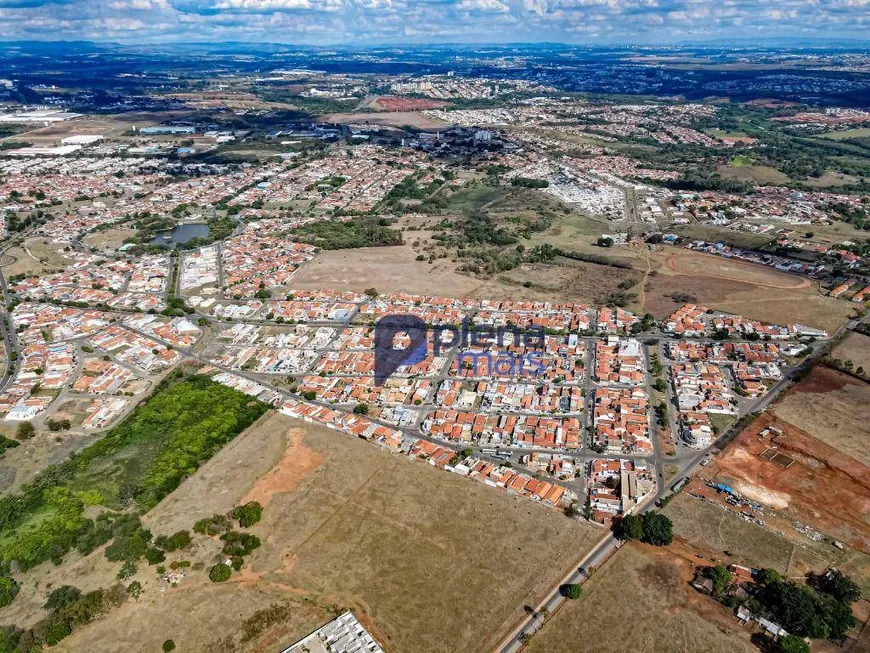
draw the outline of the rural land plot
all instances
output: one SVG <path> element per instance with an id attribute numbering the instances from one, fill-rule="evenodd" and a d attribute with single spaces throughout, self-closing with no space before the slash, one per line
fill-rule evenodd
<path id="1" fill-rule="evenodd" d="M 787 393 L 774 407 L 774 413 L 782 419 L 799 427 L 824 443 L 870 467 L 870 384 L 822 365 L 815 367 L 809 375 Z"/>
<path id="2" fill-rule="evenodd" d="M 675 536 L 685 542 L 687 546 L 717 553 L 728 551 L 733 562 L 757 568 L 772 568 L 784 573 L 787 569 L 794 545 L 786 539 L 768 531 L 759 525 L 748 522 L 732 513 L 685 494 L 679 494 L 664 508 L 663 513 L 671 519 Z"/>
<path id="3" fill-rule="evenodd" d="M 214 642 L 235 637 L 243 622 L 263 606 L 262 596 L 319 607 L 323 622 L 332 606 L 350 607 L 390 651 L 489 650 L 500 635 L 523 616 L 522 605 L 536 603 L 591 547 L 601 532 L 548 508 L 390 454 L 361 441 L 275 414 L 264 418 L 230 444 L 147 515 L 144 523 L 156 533 L 171 532 L 244 501 L 256 499 L 266 506 L 263 521 L 250 529 L 264 542 L 241 571 L 217 590 L 200 571 L 174 589 L 145 586 L 151 607 L 132 601 L 71 636 L 67 650 L 79 650 L 113 636 L 120 646 L 140 647 L 139 637 L 124 631 L 124 624 L 134 617 L 145 632 L 159 630 L 167 612 L 164 602 L 172 602 L 173 637 L 180 647 L 198 649 L 211 633 Z M 237 607 L 204 615 L 192 607 L 205 596 L 223 597 L 223 586 L 233 589 Z M 195 562 L 210 560 L 211 547 L 201 546 L 185 556 Z M 295 637 L 311 625 L 307 620 L 290 626 Z"/>
<path id="4" fill-rule="evenodd" d="M 533 637 L 526 651 L 532 653 L 628 653 L 638 651 L 646 653 L 683 653 L 702 649 L 706 653 L 754 653 L 758 650 L 750 643 L 750 632 L 741 628 L 724 607 L 693 590 L 689 584 L 693 574 L 690 563 L 666 549 L 658 550 L 636 543 L 630 543 L 622 548 L 583 585 L 583 595 L 579 600 L 566 602 L 541 631 Z"/>

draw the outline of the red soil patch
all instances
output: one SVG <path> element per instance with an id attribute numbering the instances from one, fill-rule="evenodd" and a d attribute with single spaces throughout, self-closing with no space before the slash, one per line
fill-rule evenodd
<path id="1" fill-rule="evenodd" d="M 300 428 L 291 428 L 288 432 L 288 445 L 280 461 L 266 474 L 256 481 L 242 502 L 257 501 L 265 508 L 275 494 L 293 492 L 323 461 L 323 457 L 315 451 L 305 446 L 302 442 L 304 430 Z"/>
<path id="2" fill-rule="evenodd" d="M 870 468 L 814 438 L 800 429 L 768 413 L 755 420 L 702 474 L 703 479 L 736 479 L 787 500 L 788 506 L 776 512 L 770 511 L 765 517 L 769 529 L 777 530 L 772 523 L 779 518 L 799 521 L 865 552 L 870 552 L 870 525 L 864 517 L 870 510 Z M 794 459 L 794 464 L 786 468 L 759 457 L 760 453 L 771 447 Z M 761 437 L 759 433 L 773 424 L 782 430 L 782 435 Z"/>
<path id="3" fill-rule="evenodd" d="M 838 390 L 850 384 L 861 385 L 861 382 L 824 365 L 819 365 L 814 367 L 812 373 L 808 375 L 796 385 L 790 392 L 801 393 L 821 394 Z"/>

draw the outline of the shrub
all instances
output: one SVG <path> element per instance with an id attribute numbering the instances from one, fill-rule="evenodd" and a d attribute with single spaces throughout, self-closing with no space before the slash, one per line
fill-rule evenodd
<path id="1" fill-rule="evenodd" d="M 17 583 L 11 577 L 3 576 L 0 579 L 0 607 L 4 607 L 12 602 L 16 596 L 19 590 Z"/>
<path id="2" fill-rule="evenodd" d="M 263 508 L 258 502 L 250 502 L 240 506 L 236 507 L 233 513 L 233 518 L 237 519 L 241 527 L 248 528 L 261 520 Z"/>
<path id="3" fill-rule="evenodd" d="M 568 584 L 565 588 L 565 597 L 571 600 L 575 600 L 579 599 L 582 595 L 582 589 L 581 585 L 577 584 Z"/>
<path id="4" fill-rule="evenodd" d="M 216 583 L 225 581 L 229 579 L 232 573 L 230 567 L 222 563 L 213 566 L 209 572 L 209 577 L 211 581 Z"/>

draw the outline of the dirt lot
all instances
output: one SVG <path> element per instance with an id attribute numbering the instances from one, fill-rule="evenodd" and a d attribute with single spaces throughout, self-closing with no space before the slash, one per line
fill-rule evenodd
<path id="1" fill-rule="evenodd" d="M 816 366 L 810 374 L 775 405 L 774 412 L 778 417 L 802 429 L 822 442 L 870 467 L 870 385 L 825 366 Z"/>
<path id="2" fill-rule="evenodd" d="M 146 517 L 147 526 L 156 534 L 189 527 L 196 520 L 254 497 L 267 505 L 262 522 L 251 529 L 264 543 L 242 570 L 222 586 L 209 583 L 204 571 L 192 571 L 176 589 L 155 580 L 153 569 L 141 568 L 137 577 L 146 589 L 140 601 L 131 601 L 63 641 L 59 651 L 98 650 L 110 641 L 120 650 L 153 651 L 169 636 L 184 650 L 274 651 L 328 619 L 334 606 L 352 608 L 390 651 L 488 651 L 522 614 L 522 605 L 536 602 L 589 548 L 601 531 L 571 521 L 558 512 L 380 450 L 364 442 L 272 413 L 231 443 Z M 32 572 L 35 579 L 88 587 L 108 583 L 117 570 L 97 554 L 59 569 L 49 563 Z M 290 614 L 255 640 L 241 643 L 242 622 L 272 604 L 285 605 Z M 45 594 L 31 583 L 25 583 L 15 603 L 3 612 L 4 622 L 25 620 Z M 192 549 L 173 556 L 212 564 L 217 542 L 197 535 Z M 132 618 L 141 626 L 134 633 L 129 627 Z"/>
<path id="3" fill-rule="evenodd" d="M 449 127 L 448 123 L 437 120 L 416 112 L 401 112 L 400 111 L 384 113 L 333 113 L 317 117 L 319 122 L 346 124 L 367 124 L 400 127 L 408 126 L 426 131 L 438 131 Z"/>
<path id="4" fill-rule="evenodd" d="M 3 254 L 1 263 L 5 275 L 9 277 L 19 274 L 39 274 L 50 271 L 57 271 L 63 269 L 70 262 L 63 255 L 61 246 L 44 238 L 38 237 L 26 239 L 22 246 L 11 247 Z"/>
<path id="5" fill-rule="evenodd" d="M 641 275 L 632 271 L 586 263 L 570 262 L 564 267 L 548 265 L 527 264 L 490 279 L 483 279 L 455 272 L 457 263 L 449 259 L 438 259 L 433 263 L 415 260 L 417 253 L 410 244 L 398 246 L 321 252 L 315 259 L 303 266 L 295 276 L 292 283 L 294 289 L 330 289 L 362 291 L 372 287 L 383 293 L 400 292 L 500 300 L 570 301 L 574 302 L 601 303 L 608 294 L 616 291 L 620 281 L 629 278 L 641 279 Z M 522 285 L 527 282 L 531 283 L 530 288 Z M 406 240 L 414 240 L 409 234 Z"/>
<path id="6" fill-rule="evenodd" d="M 786 539 L 768 531 L 758 525 L 747 522 L 734 514 L 721 509 L 686 494 L 682 493 L 668 503 L 663 512 L 672 520 L 676 538 L 716 559 L 728 559 L 732 562 L 757 567 L 770 567 L 785 573 L 794 546 Z M 730 559 L 723 554 L 726 550 L 731 554 Z"/>
<path id="7" fill-rule="evenodd" d="M 864 367 L 864 376 L 870 376 L 870 337 L 854 332 L 850 332 L 836 348 L 832 351 L 832 357 L 840 359 L 845 362 L 851 360 L 856 371 L 859 367 Z"/>
<path id="8" fill-rule="evenodd" d="M 647 653 L 682 653 L 702 650 L 706 653 L 754 653 L 758 650 L 750 642 L 750 631 L 741 627 L 731 616 L 728 610 L 711 599 L 696 592 L 688 585 L 693 575 L 689 561 L 672 553 L 669 549 L 656 550 L 649 546 L 632 543 L 624 547 L 583 585 L 584 593 L 582 599 L 567 602 L 543 630 L 534 636 L 527 653 L 626 653 L 640 651 Z"/>

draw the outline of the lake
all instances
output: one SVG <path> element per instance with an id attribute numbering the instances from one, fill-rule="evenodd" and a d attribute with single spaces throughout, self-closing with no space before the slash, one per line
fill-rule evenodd
<path id="1" fill-rule="evenodd" d="M 209 228 L 207 224 L 201 223 L 192 223 L 190 224 L 182 224 L 175 227 L 170 231 L 159 232 L 152 241 L 151 244 L 168 246 L 172 247 L 177 244 L 184 244 L 195 238 L 206 238 L 209 234 Z"/>

